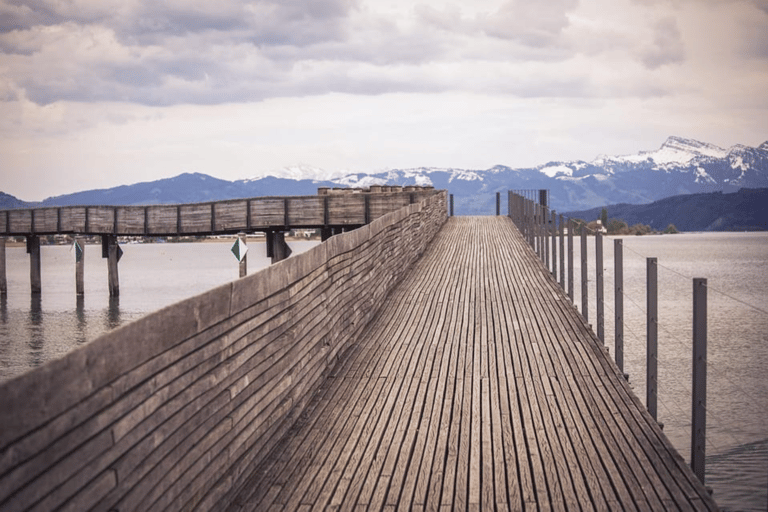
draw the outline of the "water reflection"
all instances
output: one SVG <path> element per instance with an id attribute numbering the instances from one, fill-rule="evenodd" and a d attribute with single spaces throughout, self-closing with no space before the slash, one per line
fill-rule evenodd
<path id="1" fill-rule="evenodd" d="M 41 365 L 44 360 L 43 354 L 44 340 L 45 342 L 44 333 L 42 303 L 42 295 L 39 293 L 31 293 L 28 328 L 30 335 L 28 343 L 29 350 L 28 354 L 30 367 L 36 367 Z"/>
<path id="2" fill-rule="evenodd" d="M 106 325 L 107 329 L 110 330 L 115 328 L 121 325 L 120 303 L 119 296 L 110 296 L 108 308 L 105 313 Z"/>
<path id="3" fill-rule="evenodd" d="M 75 341 L 77 345 L 84 344 L 87 340 L 87 322 L 85 310 L 85 299 L 84 295 L 76 295 L 76 337 Z"/>

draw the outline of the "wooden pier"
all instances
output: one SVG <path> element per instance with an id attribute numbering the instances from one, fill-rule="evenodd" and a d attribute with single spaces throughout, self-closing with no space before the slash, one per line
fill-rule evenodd
<path id="1" fill-rule="evenodd" d="M 0 510 L 189 510 L 222 511 L 334 509 L 407 510 L 717 510 L 717 505 L 633 392 L 601 343 L 509 217 L 447 217 L 447 195 L 443 190 L 262 271 L 168 307 L 107 334 L 54 361 L 0 385 Z"/>
<path id="2" fill-rule="evenodd" d="M 102 240 L 102 255 L 108 262 L 108 279 L 110 296 L 119 296 L 118 262 L 122 253 L 118 245 L 118 237 L 162 237 L 213 236 L 260 232 L 266 233 L 266 253 L 274 263 L 290 256 L 291 250 L 285 241 L 285 233 L 293 229 L 319 229 L 323 242 L 335 234 L 359 228 L 382 216 L 435 194 L 433 187 L 409 186 L 373 186 L 366 189 L 343 188 L 339 189 L 319 188 L 317 196 L 262 197 L 189 204 L 133 206 L 74 206 L 5 210 L 0 210 L 0 237 L 25 237 L 30 258 L 30 278 L 32 294 L 38 294 L 42 291 L 40 237 L 48 235 L 100 236 Z M 0 238 L 0 294 L 6 294 L 4 238 Z M 78 271 L 77 289 L 82 290 L 82 272 Z"/>
<path id="3" fill-rule="evenodd" d="M 228 511 L 358 508 L 416 510 L 715 510 L 716 505 L 633 393 L 601 344 L 506 217 L 451 218 L 410 274 L 388 298 L 376 319 L 350 346 L 320 388 L 297 423 L 253 473 Z"/>

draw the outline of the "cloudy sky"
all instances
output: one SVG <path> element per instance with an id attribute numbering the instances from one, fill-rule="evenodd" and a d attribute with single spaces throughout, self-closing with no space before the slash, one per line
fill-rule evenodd
<path id="1" fill-rule="evenodd" d="M 0 190 L 25 200 L 197 172 L 228 179 L 248 178 L 298 165 L 322 168 L 331 176 L 344 171 L 375 171 L 395 167 L 454 167 L 485 169 L 497 164 L 519 167 L 559 160 L 592 159 L 601 154 L 626 154 L 655 149 L 671 134 L 727 146 L 739 143 L 756 146 L 768 139 L 768 0 L 255 0 L 0 0 Z"/>

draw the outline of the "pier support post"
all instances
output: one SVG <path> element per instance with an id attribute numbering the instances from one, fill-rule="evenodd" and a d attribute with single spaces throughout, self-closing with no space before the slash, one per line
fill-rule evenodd
<path id="1" fill-rule="evenodd" d="M 691 467 L 701 482 L 705 483 L 705 456 L 706 422 L 707 346 L 707 279 L 697 278 L 693 280 L 693 355 L 692 392 L 692 420 L 691 443 Z"/>
<path id="2" fill-rule="evenodd" d="M 108 285 L 110 297 L 119 297 L 119 282 L 118 263 L 122 253 L 117 242 L 117 237 L 114 235 L 102 235 L 102 257 L 107 259 L 108 273 Z"/>
<path id="3" fill-rule="evenodd" d="M 596 306 L 597 336 L 605 344 L 604 325 L 604 286 L 603 263 L 603 242 L 601 233 L 597 232 L 595 236 L 596 273 Z"/>
<path id="4" fill-rule="evenodd" d="M 588 273 L 587 250 L 586 225 L 582 223 L 581 226 L 580 247 L 581 263 L 581 299 L 582 315 L 587 324 L 589 321 L 588 294 Z"/>
<path id="5" fill-rule="evenodd" d="M 287 258 L 292 254 L 292 250 L 285 241 L 285 232 L 279 231 L 267 231 L 267 256 L 271 258 L 271 263 L 276 263 Z"/>
<path id="6" fill-rule="evenodd" d="M 501 205 L 500 196 L 500 192 L 496 192 L 496 216 L 500 216 L 500 209 Z"/>
<path id="7" fill-rule="evenodd" d="M 31 294 L 37 294 L 41 293 L 42 286 L 41 283 L 41 264 L 40 241 L 39 237 L 35 235 L 28 235 L 26 239 L 26 248 L 27 252 L 30 256 L 30 274 Z"/>
<path id="8" fill-rule="evenodd" d="M 450 216 L 453 217 L 454 215 L 454 195 L 452 194 L 450 194 Z"/>
<path id="9" fill-rule="evenodd" d="M 658 355 L 657 343 L 658 327 L 658 317 L 657 258 L 647 258 L 647 371 L 646 384 L 647 406 L 649 412 L 654 419 L 657 420 L 657 407 L 658 375 L 657 371 Z"/>
<path id="10" fill-rule="evenodd" d="M 6 263 L 6 239 L 0 236 L 0 296 L 7 296 L 7 286 Z"/>
<path id="11" fill-rule="evenodd" d="M 615 288 L 614 292 L 615 326 L 615 361 L 622 374 L 624 370 L 623 363 L 623 339 L 624 335 L 623 326 L 623 247 L 621 238 L 614 240 L 614 280 Z"/>
<path id="12" fill-rule="evenodd" d="M 76 296 L 84 296 L 84 273 L 85 251 L 85 241 L 81 238 L 75 238 L 74 244 L 75 256 L 75 270 L 76 292 Z"/>

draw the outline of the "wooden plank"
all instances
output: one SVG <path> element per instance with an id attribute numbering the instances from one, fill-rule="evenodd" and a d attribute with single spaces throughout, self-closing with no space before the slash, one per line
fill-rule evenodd
<path id="1" fill-rule="evenodd" d="M 255 229 L 276 226 L 281 226 L 284 222 L 284 202 L 282 198 L 255 198 L 251 200 L 251 226 Z"/>
<path id="2" fill-rule="evenodd" d="M 184 234 L 212 232 L 212 205 L 209 203 L 200 203 L 202 204 L 180 205 L 179 209 L 180 217 L 180 232 Z"/>
<path id="3" fill-rule="evenodd" d="M 117 217 L 117 234 L 122 236 L 127 235 L 134 235 L 139 236 L 144 234 L 145 207 L 141 206 L 121 206 L 116 207 Z"/>
<path id="4" fill-rule="evenodd" d="M 42 208 L 35 210 L 34 221 L 34 232 L 42 234 L 57 233 L 58 231 L 58 208 Z"/>
<path id="5" fill-rule="evenodd" d="M 147 230 L 150 235 L 171 234 L 177 233 L 178 227 L 178 217 L 177 219 L 178 207 L 175 205 L 162 205 L 160 206 L 153 206 L 148 209 L 147 214 Z"/>
<path id="6" fill-rule="evenodd" d="M 104 234 L 114 234 L 115 219 L 114 217 L 115 211 L 113 207 L 91 206 L 88 209 L 88 224 L 87 229 L 89 233 Z"/>
<path id="7" fill-rule="evenodd" d="M 301 227 L 305 227 L 320 226 L 324 224 L 324 198 L 319 196 L 314 197 L 304 197 L 288 198 L 288 218 L 290 226 Z"/>
<path id="8" fill-rule="evenodd" d="M 344 195 L 330 195 L 328 201 L 328 216 L 330 225 L 363 225 L 365 222 L 365 200 L 362 194 L 346 194 Z"/>
<path id="9" fill-rule="evenodd" d="M 9 210 L 7 213 L 9 217 L 8 221 L 10 233 L 18 234 L 33 233 L 32 218 L 32 214 L 31 210 Z"/>
<path id="10" fill-rule="evenodd" d="M 248 229 L 248 200 L 240 200 L 218 203 L 214 204 L 215 214 L 215 230 L 219 232 L 224 231 L 242 231 Z"/>

